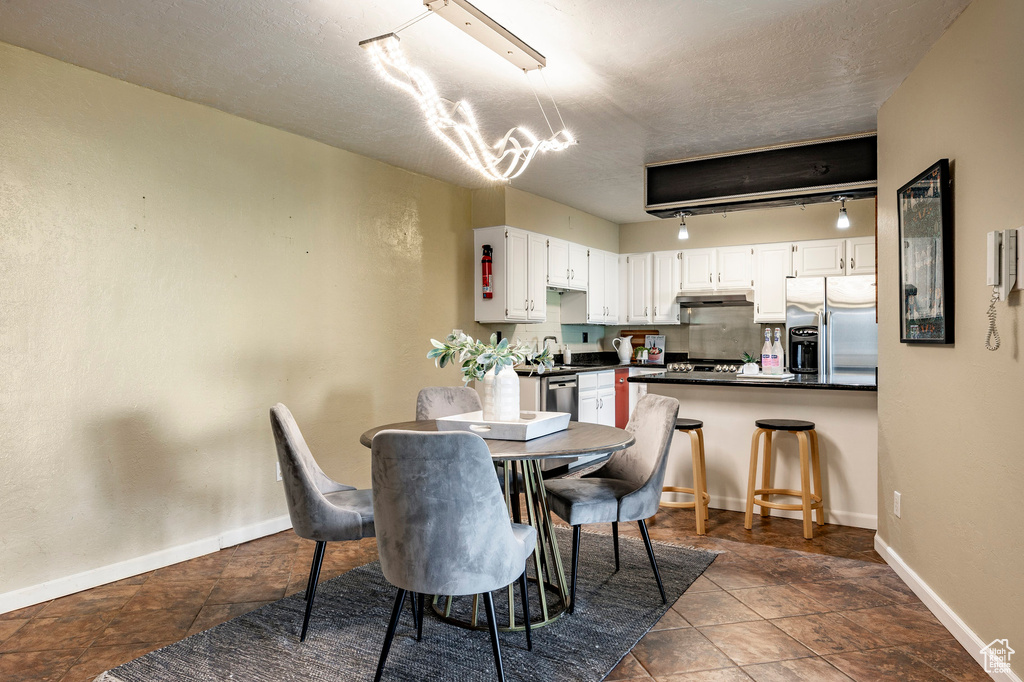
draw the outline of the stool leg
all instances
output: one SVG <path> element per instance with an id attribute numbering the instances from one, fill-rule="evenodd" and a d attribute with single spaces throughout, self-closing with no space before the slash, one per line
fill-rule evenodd
<path id="1" fill-rule="evenodd" d="M 824 504 L 824 498 L 822 490 L 821 474 L 818 443 L 818 438 L 815 430 L 808 431 L 810 438 L 810 444 L 812 471 L 814 487 L 813 491 L 815 495 L 818 495 L 822 503 L 821 508 L 816 510 L 817 525 L 821 526 L 825 525 Z"/>
<path id="2" fill-rule="evenodd" d="M 748 530 L 752 529 L 754 499 L 758 459 L 758 451 L 759 437 L 764 429 L 757 428 L 754 432 L 752 439 L 746 505 L 744 527 Z"/>
<path id="3" fill-rule="evenodd" d="M 702 429 L 696 429 L 699 439 L 700 468 L 701 476 L 701 492 L 707 494 L 707 483 L 704 440 Z M 703 512 L 705 520 L 709 519 L 709 512 L 708 508 L 709 502 L 703 502 L 703 494 L 701 498 Z"/>
<path id="4" fill-rule="evenodd" d="M 765 435 L 764 450 L 764 457 L 762 473 L 762 488 L 767 489 L 771 488 L 771 475 L 773 448 L 773 435 L 772 431 L 766 431 Z M 769 507 L 761 506 L 760 513 L 762 517 L 766 517 L 770 516 L 771 510 Z M 768 495 L 766 493 L 761 499 L 766 499 Z"/>
<path id="5" fill-rule="evenodd" d="M 805 539 L 813 539 L 813 530 L 811 504 L 811 490 L 809 452 L 809 438 L 806 431 L 795 432 L 799 443 L 801 474 L 801 489 L 803 521 L 803 532 Z"/>
<path id="6" fill-rule="evenodd" d="M 699 437 L 695 431 L 689 431 L 691 442 L 691 453 L 693 480 L 694 500 L 694 508 L 696 523 L 696 531 L 698 535 L 706 535 L 705 520 L 703 501 L 703 496 L 701 492 L 700 449 Z"/>

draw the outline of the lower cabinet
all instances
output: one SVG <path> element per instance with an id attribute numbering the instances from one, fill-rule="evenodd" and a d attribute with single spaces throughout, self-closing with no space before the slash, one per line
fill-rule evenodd
<path id="1" fill-rule="evenodd" d="M 615 370 L 578 374 L 579 400 L 579 421 L 584 422 L 615 426 Z"/>

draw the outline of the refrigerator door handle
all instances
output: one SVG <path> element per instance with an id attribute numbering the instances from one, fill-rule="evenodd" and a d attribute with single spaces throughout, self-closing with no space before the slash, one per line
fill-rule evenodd
<path id="1" fill-rule="evenodd" d="M 833 312 L 829 311 L 826 318 L 826 355 L 828 362 L 828 373 L 830 377 L 834 372 L 834 356 L 832 346 L 832 320 Z"/>
<path id="2" fill-rule="evenodd" d="M 826 354 L 825 347 L 825 335 L 826 331 L 824 327 L 824 320 L 821 312 L 816 312 L 815 315 L 818 334 L 818 340 L 817 349 L 818 353 L 817 364 L 820 379 L 824 379 L 826 370 L 825 361 Z"/>

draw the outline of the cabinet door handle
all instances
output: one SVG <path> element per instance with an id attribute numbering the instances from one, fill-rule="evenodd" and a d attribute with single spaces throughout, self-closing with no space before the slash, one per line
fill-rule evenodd
<path id="1" fill-rule="evenodd" d="M 570 273 L 569 268 L 568 270 L 567 268 L 566 273 L 567 280 L 569 279 Z"/>
<path id="2" fill-rule="evenodd" d="M 645 307 L 644 312 L 644 316 L 646 317 L 648 313 L 648 309 L 649 308 Z"/>
<path id="3" fill-rule="evenodd" d="M 855 262 L 853 257 L 851 257 L 850 260 L 850 270 L 852 271 L 855 267 Z"/>
<path id="4" fill-rule="evenodd" d="M 535 303 L 532 299 L 530 302 L 530 310 L 533 311 L 535 306 Z"/>
<path id="5" fill-rule="evenodd" d="M 653 309 L 654 311 L 654 315 L 656 318 L 657 314 L 657 308 L 655 305 Z"/>
<path id="6" fill-rule="evenodd" d="M 843 270 L 844 270 L 845 263 L 845 259 L 841 259 L 840 262 L 840 269 Z"/>
<path id="7" fill-rule="evenodd" d="M 574 268 L 571 272 L 570 279 L 574 279 L 575 275 L 574 272 Z"/>
<path id="8" fill-rule="evenodd" d="M 721 281 L 721 273 L 718 273 L 718 275 L 717 279 L 720 284 Z"/>
<path id="9" fill-rule="evenodd" d="M 713 277 L 711 273 L 709 273 L 709 283 L 712 283 L 713 281 L 712 277 Z"/>

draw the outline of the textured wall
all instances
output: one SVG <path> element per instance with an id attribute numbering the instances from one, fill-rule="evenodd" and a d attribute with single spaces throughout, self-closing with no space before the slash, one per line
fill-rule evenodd
<path id="1" fill-rule="evenodd" d="M 352 484 L 369 485 L 369 452 L 358 443 L 358 434 L 370 425 L 410 418 L 418 386 L 459 382 L 455 371 L 437 371 L 425 357 L 429 339 L 458 326 L 473 332 L 469 191 L 0 43 L 0 351 L 4 368 L 0 391 L 0 593 L 210 536 L 286 513 L 267 412 L 277 400 L 290 406 L 327 473 Z"/>
<path id="2" fill-rule="evenodd" d="M 873 235 L 875 224 L 875 202 L 872 198 L 846 202 L 851 226 L 843 231 L 836 228 L 839 208 L 837 204 L 813 204 L 802 208 L 794 207 L 741 211 L 725 214 L 693 216 L 686 219 L 690 239 L 678 241 L 679 219 L 659 219 L 638 223 L 626 223 L 621 226 L 619 252 L 626 253 L 681 249 L 704 248 L 787 241 L 860 237 Z"/>
<path id="3" fill-rule="evenodd" d="M 1024 404 L 1024 364 L 1021 359 L 1022 293 L 997 306 L 1003 347 L 995 353 L 984 350 L 990 289 L 985 283 L 985 232 L 1024 225 L 1019 178 L 1024 159 L 1024 133 L 1020 112 L 1024 110 L 1024 42 L 1024 4 L 1017 0 L 975 0 L 881 109 L 879 116 L 879 363 L 879 534 L 985 642 L 1004 637 L 1020 652 L 1024 643 L 1024 592 L 1024 529 L 1020 523 L 1022 504 L 1021 409 Z M 956 346 L 931 348 L 898 343 L 898 252 L 896 190 L 940 158 L 951 160 L 954 181 L 955 229 Z M 893 489 L 902 492 L 902 519 L 891 514 Z M 1013 662 L 1018 675 L 1024 670 L 1019 654 Z"/>

